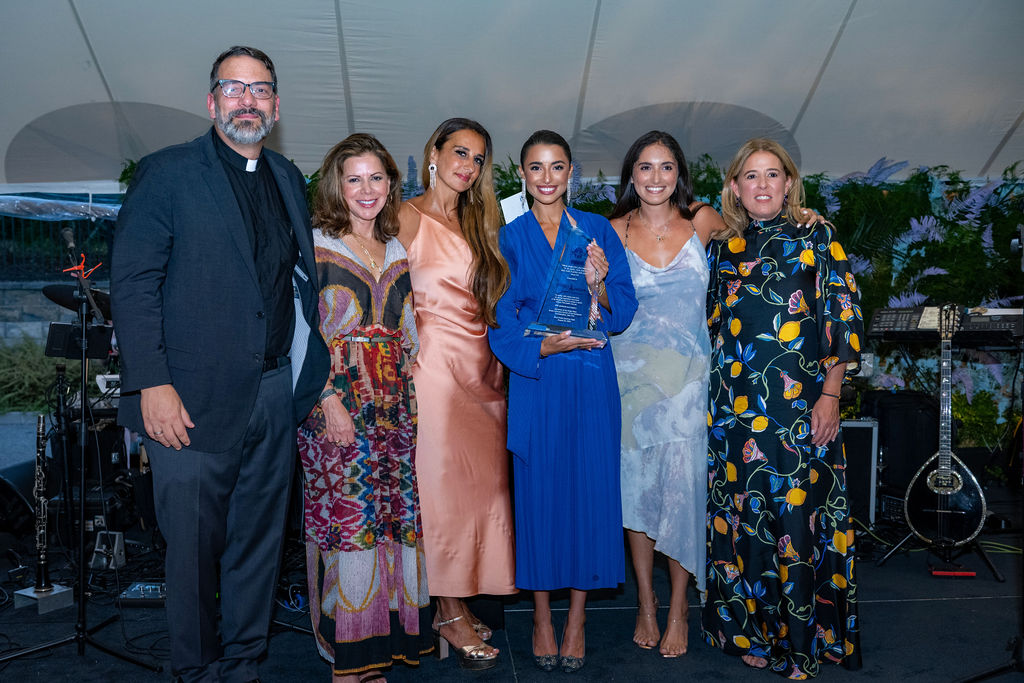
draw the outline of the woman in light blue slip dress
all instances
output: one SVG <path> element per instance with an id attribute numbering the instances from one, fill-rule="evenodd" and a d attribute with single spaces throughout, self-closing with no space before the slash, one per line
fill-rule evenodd
<path id="1" fill-rule="evenodd" d="M 609 218 L 625 247 L 639 308 L 628 330 L 612 339 L 622 406 L 621 482 L 623 517 L 638 585 L 638 612 L 633 641 L 646 650 L 658 645 L 663 657 L 677 657 L 687 651 L 687 589 L 690 573 L 696 577 L 696 589 L 703 591 L 705 570 L 707 463 L 707 411 L 710 346 L 705 310 L 709 274 L 705 248 L 712 235 L 725 227 L 720 216 L 711 206 L 694 200 L 689 171 L 680 145 L 667 133 L 652 130 L 635 141 L 624 158 L 618 203 Z M 655 549 L 667 556 L 672 587 L 666 628 L 659 641 L 656 598 L 652 584 L 652 569 Z"/>

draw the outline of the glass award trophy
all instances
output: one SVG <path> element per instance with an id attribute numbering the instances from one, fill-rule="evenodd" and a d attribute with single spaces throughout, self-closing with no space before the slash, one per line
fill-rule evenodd
<path id="1" fill-rule="evenodd" d="M 567 224 L 563 220 L 558 232 L 548 273 L 546 294 L 539 312 L 537 321 L 528 325 L 524 333 L 527 336 L 549 336 L 569 331 L 571 336 L 599 340 L 602 348 L 607 341 L 607 335 L 595 327 L 600 315 L 595 295 L 591 293 L 585 275 L 585 265 L 587 258 L 587 247 L 591 240 L 576 224 L 566 211 Z"/>

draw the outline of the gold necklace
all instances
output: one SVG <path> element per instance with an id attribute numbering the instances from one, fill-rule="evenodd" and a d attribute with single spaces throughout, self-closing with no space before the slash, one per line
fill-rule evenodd
<path id="1" fill-rule="evenodd" d="M 659 243 L 663 241 L 669 230 L 671 219 L 662 226 L 662 231 L 659 233 L 655 231 L 647 219 L 636 209 L 637 214 L 640 216 L 648 230 L 655 238 Z"/>
<path id="2" fill-rule="evenodd" d="M 350 234 L 357 240 L 358 244 L 368 259 L 369 260 L 369 264 L 372 269 L 377 271 L 378 275 L 382 275 L 383 271 L 381 266 L 378 265 L 365 245 L 363 239 L 354 231 L 348 234 Z"/>

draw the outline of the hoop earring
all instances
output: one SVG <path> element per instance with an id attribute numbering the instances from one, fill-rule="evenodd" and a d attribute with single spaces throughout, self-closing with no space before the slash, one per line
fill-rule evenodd
<path id="1" fill-rule="evenodd" d="M 436 185 L 436 174 L 437 168 L 436 164 L 432 163 L 428 165 L 429 181 L 429 188 L 434 189 Z"/>

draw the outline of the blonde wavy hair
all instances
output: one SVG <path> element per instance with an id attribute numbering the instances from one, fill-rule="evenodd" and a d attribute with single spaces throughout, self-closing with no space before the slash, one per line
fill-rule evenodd
<path id="1" fill-rule="evenodd" d="M 726 240 L 733 237 L 740 237 L 751 219 L 730 186 L 733 181 L 738 181 L 738 177 L 749 157 L 756 152 L 769 152 L 779 159 L 784 173 L 791 183 L 783 208 L 786 219 L 795 225 L 792 216 L 801 215 L 804 205 L 804 190 L 799 172 L 791 157 L 779 143 L 767 138 L 753 138 L 743 144 L 734 157 L 727 170 L 721 195 L 722 216 L 726 226 L 724 232 L 714 235 L 716 239 Z"/>

